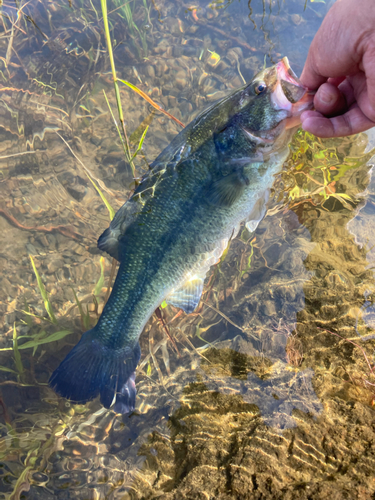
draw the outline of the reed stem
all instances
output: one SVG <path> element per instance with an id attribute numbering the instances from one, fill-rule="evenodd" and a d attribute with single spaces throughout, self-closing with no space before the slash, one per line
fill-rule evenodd
<path id="1" fill-rule="evenodd" d="M 114 84 L 116 100 L 118 111 L 119 119 L 121 124 L 121 128 L 123 135 L 125 139 L 125 152 L 129 163 L 131 167 L 134 179 L 136 177 L 136 173 L 134 164 L 130 150 L 129 143 L 126 130 L 122 108 L 119 88 L 114 59 L 111 40 L 108 21 L 107 8 L 107 0 L 101 0 L 101 4 L 103 20 L 104 25 L 107 48 L 110 61 Z"/>

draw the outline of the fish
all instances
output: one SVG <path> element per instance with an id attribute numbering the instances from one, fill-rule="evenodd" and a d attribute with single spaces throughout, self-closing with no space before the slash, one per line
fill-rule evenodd
<path id="1" fill-rule="evenodd" d="M 299 123 L 302 111 L 312 108 L 313 95 L 301 83 L 290 67 L 288 60 L 285 56 L 281 61 L 257 74 L 251 81 L 206 109 L 184 128 L 158 156 L 129 199 L 117 212 L 110 225 L 98 239 L 98 248 L 120 262 L 118 273 L 110 296 L 95 327 L 85 332 L 78 343 L 50 376 L 49 385 L 58 394 L 74 402 L 83 404 L 99 396 L 102 405 L 124 415 L 134 410 L 136 401 L 135 370 L 141 357 L 139 338 L 145 325 L 157 307 L 164 301 L 189 313 L 193 312 L 200 300 L 207 272 L 220 258 L 231 238 L 237 236 L 241 223 L 245 223 L 248 229 L 253 232 L 266 213 L 266 205 L 275 175 L 280 171 L 288 155 L 288 145 Z"/>

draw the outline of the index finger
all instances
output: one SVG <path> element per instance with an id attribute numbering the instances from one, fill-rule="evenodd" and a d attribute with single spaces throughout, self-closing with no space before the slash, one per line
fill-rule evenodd
<path id="1" fill-rule="evenodd" d="M 300 79 L 303 85 L 307 86 L 309 89 L 314 90 L 318 89 L 320 86 L 328 80 L 328 77 L 323 76 L 316 68 L 314 62 L 314 57 L 312 54 L 310 49 L 309 53 L 306 60 Z"/>
<path id="2" fill-rule="evenodd" d="M 317 111 L 306 111 L 301 115 L 302 127 L 305 130 L 319 137 L 325 138 L 336 137 L 341 137 L 358 133 L 369 129 L 375 125 L 375 123 L 365 116 L 357 105 L 353 105 L 351 109 L 342 115 L 331 118 L 327 118 Z"/>

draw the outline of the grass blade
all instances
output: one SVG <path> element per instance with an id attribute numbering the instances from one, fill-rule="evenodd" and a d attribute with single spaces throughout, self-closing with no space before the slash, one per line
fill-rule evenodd
<path id="1" fill-rule="evenodd" d="M 23 310 L 21 310 L 21 312 L 28 316 L 33 317 L 40 320 L 47 321 L 51 323 L 53 323 L 50 319 L 43 316 L 37 315 L 27 311 Z"/>
<path id="2" fill-rule="evenodd" d="M 13 337 L 13 349 L 15 364 L 18 374 L 19 381 L 23 382 L 24 376 L 24 369 L 19 351 L 17 337 L 17 332 L 15 323 L 14 322 Z"/>
<path id="3" fill-rule="evenodd" d="M 94 181 L 86 171 L 85 172 L 88 178 L 91 182 L 97 191 L 105 205 L 109 213 L 110 220 L 112 220 L 113 219 L 115 215 L 115 211 L 107 200 L 104 195 L 100 189 L 96 184 Z"/>
<path id="4" fill-rule="evenodd" d="M 129 139 L 130 146 L 135 146 L 136 143 L 138 143 L 143 133 L 147 126 L 150 126 L 154 118 L 155 114 L 155 110 L 154 108 L 150 110 L 150 114 L 144 119 L 136 129 L 130 136 Z"/>
<path id="5" fill-rule="evenodd" d="M 32 340 L 18 346 L 17 344 L 17 350 L 25 349 L 30 348 L 34 348 L 44 344 L 50 343 L 61 339 L 68 335 L 72 334 L 73 332 L 69 330 L 62 330 L 52 334 L 47 337 L 40 339 L 36 340 Z M 1 348 L 0 351 L 5 351 L 14 350 L 14 343 L 13 345 L 13 349 L 12 347 L 6 348 Z M 18 351 L 18 355 L 20 354 Z"/>
<path id="6" fill-rule="evenodd" d="M 0 366 L 0 371 L 8 372 L 16 374 L 18 374 L 18 372 L 12 369 L 6 367 Z"/>
<path id="7" fill-rule="evenodd" d="M 147 126 L 142 135 L 137 148 L 132 157 L 132 160 L 134 160 L 138 153 L 141 149 L 147 132 L 149 127 Z"/>
<path id="8" fill-rule="evenodd" d="M 57 320 L 53 312 L 51 303 L 50 302 L 48 298 L 48 295 L 40 276 L 37 270 L 33 259 L 31 255 L 29 255 L 35 276 L 36 276 L 38 287 L 43 300 L 46 311 L 52 323 L 57 324 Z"/>
<path id="9" fill-rule="evenodd" d="M 30 475 L 32 470 L 32 466 L 29 466 L 25 467 L 18 479 L 16 483 L 12 493 L 8 496 L 9 500 L 17 500 L 21 498 L 22 491 L 23 492 L 28 492 L 30 489 Z"/>
<path id="10" fill-rule="evenodd" d="M 100 257 L 100 261 L 101 271 L 100 277 L 95 287 L 94 292 L 94 296 L 97 297 L 100 295 L 102 288 L 104 285 L 105 279 L 104 275 L 105 265 L 105 261 L 104 257 Z"/>
<path id="11" fill-rule="evenodd" d="M 119 81 L 126 85 L 142 97 L 150 104 L 156 109 L 161 112 L 180 125 L 180 126 L 185 127 L 183 123 L 176 118 L 165 110 L 159 105 L 155 102 L 145 93 L 137 87 L 129 82 L 121 79 L 117 79 Z"/>
<path id="12" fill-rule="evenodd" d="M 32 321 L 30 315 L 30 309 L 28 304 L 25 298 L 24 300 L 25 309 L 26 317 L 26 323 L 30 330 L 32 326 Z"/>
<path id="13" fill-rule="evenodd" d="M 103 93 L 109 110 L 114 123 L 120 139 L 122 144 L 123 148 L 126 158 L 128 158 L 130 157 L 130 153 L 127 148 L 127 146 L 121 134 L 121 131 L 116 120 L 111 107 L 109 101 L 105 92 L 103 88 Z M 134 177 L 134 172 L 133 175 Z"/>
<path id="14" fill-rule="evenodd" d="M 74 289 L 72 288 L 73 293 L 80 313 L 81 319 L 81 321 L 83 329 L 87 330 L 89 328 L 90 324 L 90 318 L 88 310 L 87 310 L 86 314 L 84 311 L 81 302 L 80 302 Z"/>

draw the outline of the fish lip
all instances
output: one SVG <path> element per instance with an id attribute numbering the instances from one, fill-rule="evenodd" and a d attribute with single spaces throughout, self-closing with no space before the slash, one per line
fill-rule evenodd
<path id="1" fill-rule="evenodd" d="M 311 109 L 313 106 L 313 98 L 314 92 L 310 91 L 306 86 L 302 84 L 291 68 L 287 57 L 284 58 L 276 64 L 277 82 L 272 96 L 272 100 L 276 108 L 285 110 L 289 117 L 299 116 L 304 110 Z"/>
<path id="2" fill-rule="evenodd" d="M 276 64 L 276 68 L 279 80 L 283 80 L 308 91 L 307 87 L 303 85 L 299 79 L 293 71 L 290 66 L 288 58 L 285 56 Z"/>
<path id="3" fill-rule="evenodd" d="M 276 142 L 281 132 L 285 127 L 285 122 L 288 122 L 289 118 L 285 118 L 282 122 L 278 123 L 275 127 L 266 131 L 257 131 L 251 130 L 247 127 L 242 129 L 246 136 L 250 139 L 258 143 L 261 148 L 265 148 L 267 149 Z"/>

